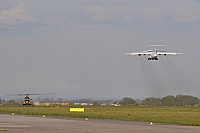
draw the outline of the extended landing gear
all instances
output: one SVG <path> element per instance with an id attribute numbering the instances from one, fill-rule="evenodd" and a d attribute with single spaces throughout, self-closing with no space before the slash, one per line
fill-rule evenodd
<path id="1" fill-rule="evenodd" d="M 158 60 L 158 58 L 148 58 L 148 60 Z"/>

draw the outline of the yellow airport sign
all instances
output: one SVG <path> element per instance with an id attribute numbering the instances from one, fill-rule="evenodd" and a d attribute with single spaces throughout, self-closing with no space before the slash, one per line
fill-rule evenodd
<path id="1" fill-rule="evenodd" d="M 84 112 L 84 108 L 70 108 L 70 112 Z"/>

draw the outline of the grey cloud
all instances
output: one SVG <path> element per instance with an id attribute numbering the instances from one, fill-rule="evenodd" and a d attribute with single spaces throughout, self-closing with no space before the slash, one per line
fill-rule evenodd
<path id="1" fill-rule="evenodd" d="M 31 14 L 26 7 L 22 4 L 19 4 L 15 6 L 8 9 L 0 10 L 0 24 L 4 24 L 8 25 L 7 24 L 11 25 L 22 24 L 20 23 L 30 22 L 34 20 Z"/>
<path id="2" fill-rule="evenodd" d="M 25 22 L 35 22 L 35 26 L 55 26 L 53 25 L 67 26 L 71 24 L 79 24 L 84 25 L 88 24 L 92 25 L 99 24 L 116 25 L 114 24 L 121 25 L 134 24 L 143 25 L 154 24 L 163 25 L 167 25 L 172 26 L 173 24 L 182 25 L 193 26 L 194 23 L 198 24 L 200 20 L 200 5 L 197 1 L 193 0 L 189 1 L 185 0 L 163 1 L 156 0 L 138 1 L 129 1 L 125 2 L 118 0 L 119 1 L 111 0 L 98 2 L 100 1 L 88 0 L 84 1 L 81 0 L 77 1 L 70 1 L 52 2 L 52 1 L 47 4 L 44 2 L 37 6 L 35 3 L 27 3 L 23 1 L 24 4 L 19 4 L 12 8 L 8 10 L 1 10 L 0 17 L 1 18 L 0 23 L 6 23 L 13 24 Z"/>
<path id="3" fill-rule="evenodd" d="M 196 4 L 196 2 L 192 2 L 192 1 L 188 2 L 186 1 L 181 3 L 185 3 L 183 4 L 182 4 L 178 1 L 168 2 L 170 1 L 155 1 L 147 1 L 146 4 L 150 3 L 148 2 L 153 2 L 154 4 L 147 7 L 143 5 L 137 6 L 139 7 L 134 7 L 134 5 L 128 5 L 130 6 L 124 5 L 114 5 L 116 4 L 111 5 L 107 5 L 101 6 L 103 5 L 93 4 L 87 5 L 83 8 L 79 9 L 84 11 L 83 12 L 91 16 L 91 21 L 104 21 L 115 20 L 123 24 L 134 22 L 137 17 L 135 16 L 140 16 L 147 23 L 161 24 L 165 24 L 168 22 L 166 17 L 163 16 L 170 16 L 171 20 L 171 23 L 191 23 L 197 21 L 199 21 L 200 17 L 200 4 Z"/>

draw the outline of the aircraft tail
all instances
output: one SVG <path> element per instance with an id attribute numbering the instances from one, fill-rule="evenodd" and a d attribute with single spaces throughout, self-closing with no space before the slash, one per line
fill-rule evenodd
<path id="1" fill-rule="evenodd" d="M 146 46 L 151 46 L 155 47 L 154 52 L 157 53 L 156 47 L 167 46 L 165 45 L 148 45 Z"/>

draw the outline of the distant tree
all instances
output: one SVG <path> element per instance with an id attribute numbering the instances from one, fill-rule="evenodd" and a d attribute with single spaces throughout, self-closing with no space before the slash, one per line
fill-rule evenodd
<path id="1" fill-rule="evenodd" d="M 162 98 L 162 105 L 165 106 L 175 106 L 176 104 L 176 97 L 175 97 L 171 95 L 167 96 Z"/>
<path id="2" fill-rule="evenodd" d="M 188 95 L 182 95 L 180 94 L 176 96 L 176 105 L 179 106 L 191 106 L 198 105 L 199 101 L 200 100 L 196 97 L 195 97 Z"/>
<path id="3" fill-rule="evenodd" d="M 7 105 L 16 105 L 16 104 L 15 100 L 9 100 L 7 103 Z"/>
<path id="4" fill-rule="evenodd" d="M 122 99 L 123 100 L 119 102 L 120 105 L 125 106 L 132 106 L 136 105 L 136 101 L 133 99 L 129 97 L 125 97 Z"/>
<path id="5" fill-rule="evenodd" d="M 94 101 L 93 104 L 96 105 L 101 105 L 97 102 L 99 101 Z"/>
<path id="6" fill-rule="evenodd" d="M 157 98 L 151 97 L 149 98 L 144 98 L 146 99 L 142 101 L 142 105 L 149 106 L 160 106 L 161 104 L 161 100 Z"/>
<path id="7" fill-rule="evenodd" d="M 51 103 L 53 106 L 54 100 L 54 98 L 51 98 Z"/>
<path id="8" fill-rule="evenodd" d="M 114 104 L 117 104 L 117 101 L 115 101 Z"/>
<path id="9" fill-rule="evenodd" d="M 63 102 L 62 98 L 57 98 L 56 102 L 62 103 Z"/>

